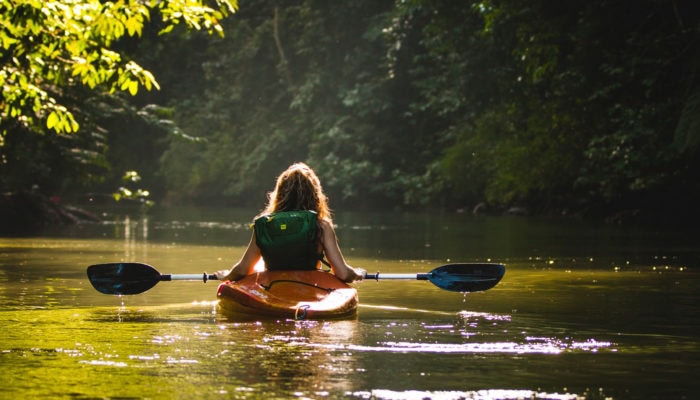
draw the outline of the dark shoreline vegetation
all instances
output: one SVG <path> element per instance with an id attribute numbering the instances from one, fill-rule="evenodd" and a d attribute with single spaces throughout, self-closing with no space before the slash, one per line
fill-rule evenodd
<path id="1" fill-rule="evenodd" d="M 555 217 L 604 221 L 611 224 L 690 227 L 700 214 L 700 2 L 676 1 L 598 0 L 571 4 L 548 0 L 520 1 L 359 0 L 354 2 L 241 0 L 236 13 L 217 19 L 226 34 L 222 37 L 179 25 L 161 35 L 166 25 L 155 10 L 139 35 L 111 38 L 107 47 L 153 73 L 161 90 L 111 91 L 106 82 L 94 85 L 78 81 L 71 66 L 58 76 L 49 68 L 30 79 L 70 111 L 80 125 L 78 132 L 57 134 L 48 127 L 57 121 L 31 111 L 31 102 L 5 103 L 0 124 L 0 232 L 33 231 L 49 224 L 69 224 L 92 220 L 67 204 L 79 206 L 84 193 L 112 193 L 122 185 L 125 171 L 137 171 L 142 179 L 131 186 L 149 191 L 151 199 L 161 206 L 182 204 L 251 207 L 262 205 L 276 175 L 294 161 L 305 161 L 319 173 L 334 210 L 422 211 Z M 31 53 L 50 65 L 53 56 L 32 45 L 56 37 L 13 37 L 25 27 L 48 25 L 47 13 L 3 9 L 15 31 L 1 31 L 4 47 L 0 52 L 0 65 L 33 72 Z M 38 118 L 32 126 L 12 117 L 23 107 Z"/>
<path id="2" fill-rule="evenodd" d="M 107 219 L 112 219 L 115 206 L 120 206 L 120 212 L 129 215 L 146 215 L 151 206 L 146 206 L 143 200 L 126 198 L 116 203 L 111 194 L 88 194 L 66 202 L 59 198 L 50 198 L 36 191 L 22 191 L 24 192 L 0 194 L 0 235 L 20 236 L 37 234 L 47 230 L 75 225 L 100 223 Z M 660 204 L 653 204 L 647 209 L 599 210 L 595 212 L 566 212 L 560 210 L 536 213 L 524 207 L 490 208 L 482 202 L 472 208 L 440 209 L 429 209 L 419 208 L 372 210 L 390 213 L 401 212 L 444 212 L 458 214 L 470 214 L 474 216 L 510 216 L 523 218 L 532 217 L 538 218 L 549 217 L 565 220 L 585 220 L 629 227 L 692 229 L 700 214 L 690 204 L 688 209 L 670 206 L 665 207 Z M 341 211 L 370 211 L 355 208 L 346 204 Z"/>

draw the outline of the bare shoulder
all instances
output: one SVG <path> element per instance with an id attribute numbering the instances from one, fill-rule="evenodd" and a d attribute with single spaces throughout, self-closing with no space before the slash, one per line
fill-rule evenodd
<path id="1" fill-rule="evenodd" d="M 334 228 L 332 221 L 329 220 L 324 218 L 319 221 L 320 225 L 321 228 L 323 232 L 331 232 L 335 233 Z"/>

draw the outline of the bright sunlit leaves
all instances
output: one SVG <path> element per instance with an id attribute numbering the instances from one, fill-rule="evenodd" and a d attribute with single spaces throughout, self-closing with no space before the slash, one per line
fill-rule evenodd
<path id="1" fill-rule="evenodd" d="M 79 128 L 79 124 L 75 120 L 72 114 L 68 112 L 66 108 L 61 106 L 51 105 L 55 108 L 50 112 L 46 122 L 47 128 L 51 129 L 58 133 L 71 133 L 76 132 Z"/>
<path id="2" fill-rule="evenodd" d="M 151 195 L 149 191 L 141 188 L 133 189 L 128 188 L 129 185 L 139 182 L 141 178 L 137 171 L 132 170 L 130 171 L 126 171 L 122 177 L 122 181 L 125 185 L 118 188 L 112 195 L 116 201 L 127 200 L 133 200 L 138 201 L 149 207 L 155 203 L 147 198 Z"/>
<path id="3" fill-rule="evenodd" d="M 106 2 L 97 0 L 0 0 L 0 59 L 4 60 L 0 68 L 0 84 L 2 88 L 2 100 L 0 104 L 0 122 L 13 121 L 27 128 L 42 131 L 40 121 L 49 130 L 59 133 L 72 133 L 80 128 L 71 111 L 58 98 L 64 96 L 76 85 L 84 85 L 93 90 L 110 92 L 123 91 L 135 96 L 141 87 L 150 90 L 159 87 L 154 76 L 135 62 L 111 49 L 112 43 L 124 36 L 140 37 L 145 26 L 154 15 L 162 16 L 165 26 L 162 32 L 169 32 L 175 25 L 183 23 L 188 29 L 205 30 L 213 34 L 224 35 L 219 22 L 237 9 L 237 0 L 216 0 L 211 7 L 198 0 L 167 1 L 145 0 L 123 0 Z"/>

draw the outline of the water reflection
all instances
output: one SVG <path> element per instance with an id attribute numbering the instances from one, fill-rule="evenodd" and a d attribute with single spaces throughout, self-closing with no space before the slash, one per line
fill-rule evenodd
<path id="1" fill-rule="evenodd" d="M 356 357 L 349 351 L 336 351 L 333 347 L 315 346 L 319 344 L 328 345 L 332 344 L 351 343 L 356 339 L 358 325 L 357 321 L 335 321 L 329 322 L 309 321 L 278 323 L 272 330 L 268 324 L 256 324 L 254 330 L 248 330 L 244 343 L 236 343 L 236 347 L 244 346 L 246 357 L 244 362 L 246 367 L 245 376 L 251 383 L 258 382 L 262 379 L 269 384 L 283 387 L 292 392 L 304 392 L 312 388 L 322 388 L 336 392 L 351 390 L 353 386 L 353 374 L 358 370 Z M 232 358 L 236 356 L 234 350 L 230 349 Z"/>
<path id="2" fill-rule="evenodd" d="M 459 400 L 463 399 L 482 400 L 521 400 L 525 399 L 538 400 L 581 400 L 591 398 L 607 399 L 601 388 L 593 398 L 588 392 L 580 395 L 568 393 L 548 393 L 540 391 L 505 389 L 494 389 L 464 392 L 465 391 L 420 391 L 416 390 L 404 391 L 395 391 L 382 389 L 378 389 L 367 392 L 353 392 L 352 396 L 362 399 L 405 400 L 423 400 L 427 399 L 436 400 Z"/>
<path id="3" fill-rule="evenodd" d="M 128 215 L 122 220 L 123 230 L 124 254 L 123 261 L 137 261 L 140 259 L 146 259 L 148 255 L 149 218 L 146 215 L 142 216 L 138 219 L 133 219 Z"/>
<path id="4" fill-rule="evenodd" d="M 512 317 L 508 315 L 500 315 L 485 313 L 464 312 L 459 313 L 463 322 L 435 324 L 426 323 L 390 322 L 384 327 L 385 335 L 372 344 L 322 343 L 316 342 L 300 344 L 326 349 L 364 352 L 397 353 L 486 354 L 554 354 L 587 352 L 594 353 L 602 350 L 617 351 L 612 342 L 591 337 L 581 340 L 566 336 L 534 336 L 523 331 L 515 334 L 509 331 L 519 329 L 510 324 Z M 413 341 L 401 340 L 384 340 L 388 337 L 401 337 L 400 333 L 412 337 Z M 373 328 L 380 328 L 381 324 L 374 323 Z M 517 340 L 502 340 L 502 337 Z"/>
<path id="5" fill-rule="evenodd" d="M 481 354 L 509 353 L 514 354 L 558 354 L 573 351 L 582 351 L 595 352 L 600 349 L 609 348 L 613 345 L 609 342 L 600 342 L 594 339 L 583 342 L 572 341 L 568 343 L 560 339 L 554 338 L 537 338 L 527 337 L 525 343 L 507 342 L 466 343 L 461 344 L 398 342 L 384 342 L 376 346 L 358 346 L 354 345 L 339 347 L 345 349 L 359 351 L 411 353 L 441 353 L 464 354 L 472 353 Z"/>
<path id="6" fill-rule="evenodd" d="M 694 232 L 672 231 L 639 228 L 631 229 L 608 225 L 569 220 L 560 220 L 548 218 L 476 217 L 466 214 L 438 213 L 404 213 L 378 214 L 343 212 L 336 215 L 337 233 L 348 254 L 355 257 L 425 260 L 462 260 L 479 261 L 487 258 L 520 262 L 527 260 L 577 260 L 578 267 L 606 268 L 613 264 L 646 264 L 653 260 L 669 265 L 698 263 L 698 255 L 692 240 Z M 127 221 L 123 212 L 100 224 L 70 228 L 60 234 L 68 233 L 77 237 L 103 237 L 124 238 L 127 224 L 132 238 L 137 234 L 131 227 L 138 226 L 138 235 L 152 243 L 172 243 L 245 246 L 249 238 L 251 217 L 259 211 L 254 209 L 175 207 L 157 207 L 144 214 L 131 215 Z"/>
<path id="7" fill-rule="evenodd" d="M 329 321 L 283 321 L 233 322 L 211 313 L 215 308 L 215 302 L 199 302 L 195 304 L 188 304 L 132 308 L 128 307 L 94 309 L 85 320 L 111 328 L 104 338 L 107 343 L 92 343 L 90 349 L 82 348 L 80 362 L 93 368 L 134 368 L 140 371 L 149 371 L 162 377 L 176 372 L 170 368 L 185 368 L 179 372 L 191 377 L 201 375 L 220 377 L 218 392 L 224 394 L 244 392 L 267 393 L 272 386 L 280 393 L 307 392 L 311 386 L 336 393 L 350 391 L 355 387 L 353 375 L 362 370 L 355 355 L 349 350 L 338 351 L 328 345 L 357 342 L 359 335 L 359 326 L 357 320 Z"/>

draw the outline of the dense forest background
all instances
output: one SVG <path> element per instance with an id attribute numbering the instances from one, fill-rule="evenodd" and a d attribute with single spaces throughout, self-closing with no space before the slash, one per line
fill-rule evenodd
<path id="1" fill-rule="evenodd" d="M 150 190 L 152 199 L 163 204 L 186 203 L 261 207 L 276 175 L 294 161 L 305 161 L 318 171 L 334 208 L 386 209 L 437 208 L 472 211 L 475 205 L 497 213 L 514 208 L 536 214 L 561 214 L 620 220 L 630 217 L 657 219 L 697 216 L 700 187 L 700 2 L 689 0 L 598 0 L 571 2 L 552 0 L 519 1 L 385 0 L 328 1 L 324 0 L 239 0 L 237 12 L 222 22 L 224 38 L 178 27 L 166 36 L 154 20 L 139 37 L 124 38 L 113 44 L 155 75 L 161 90 L 136 94 L 101 93 L 76 85 L 67 100 L 81 117 L 81 130 L 72 134 L 39 133 L 8 125 L 0 151 L 0 192 L 37 188 L 46 194 L 70 198 L 89 192 L 112 193 L 126 171 L 137 170 L 143 179 L 137 185 Z"/>

